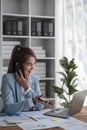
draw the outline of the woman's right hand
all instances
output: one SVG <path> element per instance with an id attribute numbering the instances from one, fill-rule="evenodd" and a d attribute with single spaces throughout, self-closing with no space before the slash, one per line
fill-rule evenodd
<path id="1" fill-rule="evenodd" d="M 24 77 L 21 70 L 19 70 L 20 76 L 16 71 L 16 79 L 19 84 L 23 87 L 25 91 L 29 88 L 29 76 L 25 76 L 27 77 L 25 79 Z"/>

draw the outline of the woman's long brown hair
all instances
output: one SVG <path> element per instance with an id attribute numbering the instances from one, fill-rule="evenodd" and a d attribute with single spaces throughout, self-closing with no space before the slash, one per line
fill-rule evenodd
<path id="1" fill-rule="evenodd" d="M 8 69 L 8 73 L 16 72 L 16 67 L 17 63 L 21 65 L 23 65 L 23 63 L 25 63 L 27 59 L 27 58 L 31 56 L 35 58 L 35 61 L 37 61 L 37 60 L 36 56 L 34 52 L 31 48 L 25 47 L 23 47 L 19 45 L 18 45 L 16 46 L 15 46 L 12 52 L 11 58 L 9 64 Z"/>

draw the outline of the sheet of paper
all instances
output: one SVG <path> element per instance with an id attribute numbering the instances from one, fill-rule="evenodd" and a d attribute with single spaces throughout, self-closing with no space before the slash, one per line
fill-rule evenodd
<path id="1" fill-rule="evenodd" d="M 19 123 L 28 122 L 33 122 L 35 120 L 31 120 L 33 119 L 27 117 L 27 116 L 21 114 L 20 116 L 14 116 L 16 115 L 12 116 L 1 116 L 0 119 L 0 126 L 4 126 L 2 127 L 7 126 L 11 126 L 15 125 Z"/>
<path id="2" fill-rule="evenodd" d="M 17 125 L 15 124 L 8 124 L 4 121 L 5 117 L 6 116 L 2 116 L 1 118 L 0 116 L 0 127 L 11 126 Z"/>
<path id="3" fill-rule="evenodd" d="M 33 116 L 42 115 L 44 113 L 49 111 L 51 109 L 45 109 L 38 111 L 34 111 L 22 112 L 23 115 L 29 116 Z"/>
<path id="4" fill-rule="evenodd" d="M 28 116 L 21 115 L 19 116 L 6 116 L 4 120 L 6 123 L 11 124 L 15 124 L 19 123 L 28 122 L 32 120 L 33 119 L 26 117 Z"/>
<path id="5" fill-rule="evenodd" d="M 50 120 L 38 120 L 40 121 L 36 121 L 33 123 L 28 122 L 30 123 L 22 123 L 17 125 L 24 130 L 29 130 L 27 129 L 32 130 L 40 130 L 38 129 L 42 130 L 40 129 L 45 129 L 49 128 L 58 127 L 58 122 L 57 122 Z M 60 128 L 61 128 L 61 127 L 60 126 Z"/>
<path id="6" fill-rule="evenodd" d="M 61 127 L 64 128 L 66 130 L 87 130 L 87 123 L 81 121 L 71 117 L 68 118 L 64 120 L 60 120 L 62 121 L 58 123 L 59 126 L 63 126 Z"/>
<path id="7" fill-rule="evenodd" d="M 54 117 L 43 115 L 43 113 L 44 113 L 50 110 L 51 109 L 42 109 L 44 110 L 37 111 L 33 111 L 29 112 L 31 111 L 27 112 L 22 112 L 22 114 L 28 117 L 33 117 L 31 118 L 37 121 L 38 119 L 38 121 L 41 120 L 49 120 L 47 121 L 51 120 L 56 121 L 57 119 L 57 121 L 61 119 L 63 118 L 60 118 Z"/>
<path id="8" fill-rule="evenodd" d="M 46 119 L 50 117 L 48 116 L 43 115 L 43 113 L 44 113 L 50 110 L 51 109 L 42 109 L 44 110 L 36 111 L 32 111 L 26 112 L 22 112 L 22 114 L 28 117 L 31 117 L 36 120 Z"/>

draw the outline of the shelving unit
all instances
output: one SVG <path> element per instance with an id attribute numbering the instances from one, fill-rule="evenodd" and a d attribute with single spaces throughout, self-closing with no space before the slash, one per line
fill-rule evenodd
<path id="1" fill-rule="evenodd" d="M 38 63 L 42 63 L 45 64 L 45 73 L 44 77 L 42 73 L 41 77 L 39 77 L 40 81 L 40 84 L 44 85 L 45 89 L 44 88 L 45 92 L 44 93 L 46 97 L 54 97 L 54 94 L 52 89 L 51 86 L 55 84 L 55 46 L 55 0 L 1 0 L 0 2 L 1 10 L 0 14 L 1 18 L 0 23 L 1 21 L 0 28 L 1 26 L 0 39 L 1 44 L 0 57 L 0 62 L 1 60 L 0 69 L 1 70 L 0 83 L 3 73 L 3 68 L 5 68 L 8 66 L 9 58 L 3 59 L 3 43 L 7 41 L 8 42 L 20 42 L 21 45 L 33 48 L 37 48 L 41 47 L 42 51 L 43 49 L 45 53 L 45 56 L 40 57 L 36 57 L 38 58 Z M 42 22 L 46 21 L 51 22 L 52 20 L 54 27 L 53 36 L 48 36 L 50 35 L 44 36 L 41 33 L 41 36 L 36 36 L 38 35 L 32 36 L 31 33 L 31 21 L 34 20 L 38 20 Z M 3 29 L 3 24 L 6 19 L 11 20 L 21 20 L 23 25 L 23 34 L 21 35 L 8 35 L 4 34 Z M 9 46 L 11 46 L 10 44 Z"/>

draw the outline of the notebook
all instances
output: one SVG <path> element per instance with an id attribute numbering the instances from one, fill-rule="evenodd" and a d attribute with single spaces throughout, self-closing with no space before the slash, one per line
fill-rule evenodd
<path id="1" fill-rule="evenodd" d="M 70 108 L 61 108 L 52 110 L 45 113 L 43 114 L 45 115 L 57 117 L 61 117 L 65 118 L 69 116 L 71 116 L 81 111 L 82 108 L 87 94 L 87 90 L 83 90 L 83 91 L 78 92 L 74 94 L 71 104 Z"/>

